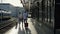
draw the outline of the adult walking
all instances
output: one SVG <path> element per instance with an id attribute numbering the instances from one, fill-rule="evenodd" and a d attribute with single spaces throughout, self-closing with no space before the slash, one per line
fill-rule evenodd
<path id="1" fill-rule="evenodd" d="M 26 10 L 23 14 L 23 19 L 26 30 L 28 27 L 27 19 L 28 17 L 28 12 Z"/>
<path id="2" fill-rule="evenodd" d="M 27 23 L 28 13 L 26 10 L 23 14 L 23 19 L 24 23 Z"/>

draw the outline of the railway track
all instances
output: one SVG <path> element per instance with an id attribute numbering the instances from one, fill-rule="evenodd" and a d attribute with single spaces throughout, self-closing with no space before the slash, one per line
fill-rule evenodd
<path id="1" fill-rule="evenodd" d="M 11 18 L 10 20 L 4 21 L 1 23 L 0 24 L 0 30 L 7 26 L 11 24 L 16 24 L 17 21 L 16 18 Z"/>

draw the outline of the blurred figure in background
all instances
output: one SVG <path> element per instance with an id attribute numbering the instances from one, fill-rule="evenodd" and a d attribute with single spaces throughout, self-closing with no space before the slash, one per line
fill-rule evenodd
<path id="1" fill-rule="evenodd" d="M 28 13 L 26 10 L 23 14 L 23 19 L 24 23 L 27 23 Z"/>
<path id="2" fill-rule="evenodd" d="M 23 14 L 23 18 L 25 29 L 29 28 L 28 27 L 28 23 L 27 20 L 28 16 L 28 12 L 26 10 Z"/>

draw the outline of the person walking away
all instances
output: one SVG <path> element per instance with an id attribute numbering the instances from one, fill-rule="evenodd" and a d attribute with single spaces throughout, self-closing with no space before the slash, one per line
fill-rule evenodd
<path id="1" fill-rule="evenodd" d="M 24 23 L 27 23 L 28 14 L 26 10 L 23 14 L 23 17 Z"/>
<path id="2" fill-rule="evenodd" d="M 23 14 L 23 21 L 24 19 L 25 28 L 28 27 L 27 19 L 28 17 L 28 12 L 26 10 Z"/>

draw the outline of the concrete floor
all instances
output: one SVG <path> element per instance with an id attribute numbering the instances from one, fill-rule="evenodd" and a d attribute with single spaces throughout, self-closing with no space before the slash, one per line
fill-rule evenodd
<path id="1" fill-rule="evenodd" d="M 49 28 L 47 26 L 41 23 L 38 23 L 38 22 L 37 23 L 35 19 L 28 18 L 28 30 L 26 31 L 24 27 L 24 23 L 22 28 L 22 22 L 21 22 L 17 24 L 17 28 L 16 25 L 12 27 L 11 26 L 9 30 L 7 30 L 8 28 L 6 28 L 6 30 L 4 29 L 6 32 L 2 34 L 54 34 L 54 31 Z M 2 32 L 0 31 L 0 32 Z M 18 21 L 18 20 L 17 20 Z M 3 29 L 2 29 L 3 30 Z M 6 30 L 7 30 L 7 31 Z"/>
<path id="2" fill-rule="evenodd" d="M 28 19 L 29 27 L 28 25 L 28 29 L 27 33 L 24 27 L 24 23 L 23 25 L 23 29 L 22 27 L 22 23 L 21 21 L 19 26 L 19 22 L 16 29 L 16 26 L 15 26 L 3 34 L 37 34 L 37 32 L 35 28 L 30 19 Z"/>

